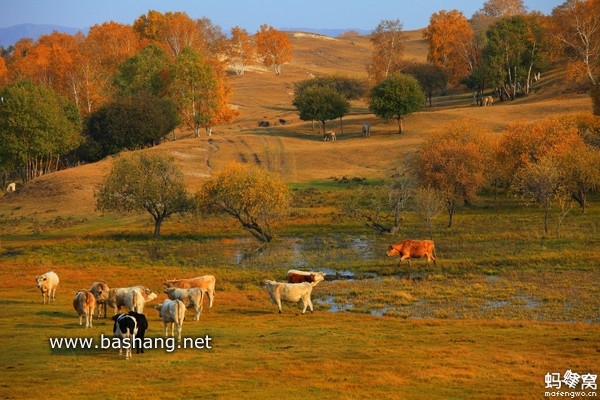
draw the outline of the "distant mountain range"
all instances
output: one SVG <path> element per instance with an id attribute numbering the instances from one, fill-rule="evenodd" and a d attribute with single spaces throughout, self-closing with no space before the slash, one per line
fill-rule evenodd
<path id="1" fill-rule="evenodd" d="M 53 25 L 23 24 L 2 28 L 0 28 L 0 46 L 6 48 L 16 43 L 19 39 L 26 38 L 30 38 L 37 40 L 42 35 L 51 33 L 55 31 L 67 33 L 73 35 L 80 31 L 85 34 L 87 34 L 87 29 L 68 27 Z"/>
<path id="2" fill-rule="evenodd" d="M 14 44 L 19 40 L 23 38 L 31 38 L 35 41 L 42 35 L 51 33 L 55 31 L 67 33 L 73 35 L 80 31 L 85 34 L 87 34 L 88 29 L 50 25 L 26 24 L 22 24 L 4 28 L 0 28 L 0 46 L 6 48 Z M 354 31 L 361 35 L 366 35 L 372 32 L 367 30 L 349 28 L 345 29 L 324 29 L 302 28 L 279 28 L 283 31 L 295 31 L 320 34 L 332 37 L 336 37 L 343 33 L 350 31 Z"/>

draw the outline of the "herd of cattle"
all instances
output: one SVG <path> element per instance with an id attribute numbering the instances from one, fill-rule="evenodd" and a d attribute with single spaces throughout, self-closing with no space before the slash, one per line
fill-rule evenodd
<path id="1" fill-rule="evenodd" d="M 144 334 L 149 325 L 144 313 L 145 304 L 157 298 L 157 294 L 142 285 L 120 288 L 110 288 L 104 280 L 92 283 L 91 288 L 78 290 L 73 299 L 73 306 L 79 318 L 79 326 L 83 325 L 83 318 L 85 317 L 85 328 L 92 327 L 93 314 L 97 309 L 97 318 L 103 313 L 105 319 L 109 306 L 113 311 L 113 335 L 120 339 L 135 337 L 144 340 Z M 166 298 L 161 305 L 154 306 L 163 322 L 165 338 L 170 326 L 173 338 L 176 329 L 178 341 L 180 341 L 186 309 L 194 307 L 195 312 L 193 320 L 198 321 L 202 312 L 204 297 L 208 298 L 209 309 L 213 306 L 216 279 L 212 274 L 194 278 L 164 280 Z M 302 315 L 309 308 L 313 313 L 313 305 L 311 300 L 312 290 L 317 284 L 325 279 L 326 274 L 322 272 L 291 270 L 287 274 L 287 282 L 279 282 L 272 280 L 265 280 L 261 283 L 268 293 L 270 298 L 278 307 L 278 312 L 282 314 L 282 302 L 303 303 Z M 406 240 L 389 246 L 386 256 L 398 256 L 400 260 L 399 264 L 405 259 L 410 266 L 410 258 L 427 257 L 427 266 L 431 260 L 436 260 L 433 240 Z M 50 271 L 36 277 L 36 282 L 43 298 L 43 304 L 54 302 L 59 279 L 55 272 Z M 120 313 L 122 306 L 130 310 L 128 314 Z M 131 358 L 131 349 L 126 349 L 126 358 Z M 143 348 L 138 348 L 136 352 L 143 352 Z"/>

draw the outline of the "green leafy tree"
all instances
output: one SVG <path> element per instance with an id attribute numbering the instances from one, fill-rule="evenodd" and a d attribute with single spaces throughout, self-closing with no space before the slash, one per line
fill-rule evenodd
<path id="1" fill-rule="evenodd" d="M 516 16 L 502 19 L 489 28 L 486 34 L 488 39 L 484 54 L 484 62 L 493 74 L 490 83 L 496 86 L 505 86 L 509 89 L 504 92 L 513 100 L 519 93 L 528 94 L 532 79 L 533 68 L 544 63 L 543 53 L 545 44 L 544 32 L 537 16 Z"/>
<path id="2" fill-rule="evenodd" d="M 177 111 L 173 103 L 167 99 L 161 99 L 148 93 L 141 93 L 134 95 L 123 97 L 114 102 L 104 106 L 92 114 L 88 120 L 86 132 L 88 141 L 84 147 L 84 157 L 89 161 L 96 161 L 108 155 L 115 154 L 125 149 L 130 150 L 139 149 L 157 144 L 169 134 L 179 123 Z"/>
<path id="3" fill-rule="evenodd" d="M 300 120 L 307 121 L 320 121 L 322 130 L 322 134 L 325 130 L 326 121 L 341 118 L 349 112 L 350 108 L 349 102 L 333 88 L 326 86 L 310 86 L 305 89 L 297 92 L 292 104 L 298 109 Z"/>
<path id="4" fill-rule="evenodd" d="M 194 50 L 190 47 L 186 47 L 179 55 L 171 69 L 170 97 L 173 99 L 184 121 L 189 126 L 193 128 L 195 137 L 199 138 L 199 128 L 204 125 L 212 118 L 216 112 L 215 108 L 219 105 L 214 96 L 219 93 L 219 84 L 217 78 L 209 61 L 204 58 L 202 54 Z"/>
<path id="5" fill-rule="evenodd" d="M 419 83 L 425 95 L 430 107 L 432 106 L 432 99 L 434 92 L 438 90 L 444 92 L 446 89 L 446 82 L 447 80 L 446 75 L 442 69 L 431 63 L 411 62 L 406 64 L 403 69 L 403 73 L 413 76 Z"/>
<path id="6" fill-rule="evenodd" d="M 398 124 L 398 133 L 402 133 L 402 122 L 404 118 L 414 112 L 421 110 L 424 104 L 425 97 L 418 82 L 414 77 L 403 74 L 393 74 L 384 79 L 372 88 L 370 92 L 369 109 L 378 117 L 387 120 L 395 118 Z"/>
<path id="7" fill-rule="evenodd" d="M 79 115 L 75 105 L 55 93 L 52 89 L 34 84 L 29 80 L 20 80 L 6 87 L 0 91 L 0 96 L 3 100 L 0 104 L 0 156 L 3 168 L 19 172 L 24 182 L 31 180 L 45 173 L 55 171 L 58 167 L 61 157 L 78 147 L 82 140 Z"/>
<path id="8" fill-rule="evenodd" d="M 226 168 L 204 181 L 196 194 L 196 199 L 199 209 L 208 212 L 218 212 L 227 214 L 238 220 L 244 229 L 261 242 L 270 242 L 274 239 L 273 224 L 288 212 L 291 199 L 290 192 L 284 181 L 277 176 L 252 164 L 245 164 L 233 163 Z"/>
<path id="9" fill-rule="evenodd" d="M 153 237 L 156 239 L 160 238 L 160 230 L 164 220 L 174 214 L 188 212 L 194 209 L 193 197 L 186 191 L 183 173 L 176 165 L 172 157 L 159 154 L 152 154 L 140 153 L 116 158 L 111 171 L 100 183 L 95 194 L 97 201 L 97 209 L 101 211 L 116 212 L 148 212 L 153 217 L 155 225 Z"/>
<path id="10" fill-rule="evenodd" d="M 312 87 L 322 87 L 331 89 L 340 95 L 344 99 L 348 101 L 363 98 L 366 92 L 366 83 L 363 81 L 358 79 L 335 74 L 335 75 L 323 76 L 305 80 L 295 83 L 295 98 L 302 99 L 304 96 L 304 91 Z M 348 112 L 349 107 L 340 118 L 340 127 L 342 134 L 343 132 L 342 117 Z"/>
<path id="11" fill-rule="evenodd" d="M 165 50 L 156 44 L 152 43 L 129 58 L 119 65 L 119 68 L 114 77 L 114 84 L 117 89 L 119 95 L 130 95 L 142 92 L 148 92 L 156 96 L 163 94 L 166 84 L 164 75 L 170 64 L 168 56 Z"/>

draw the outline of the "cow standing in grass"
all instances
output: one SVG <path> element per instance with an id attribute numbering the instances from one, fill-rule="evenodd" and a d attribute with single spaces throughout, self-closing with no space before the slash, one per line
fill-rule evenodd
<path id="1" fill-rule="evenodd" d="M 79 317 L 79 324 L 81 327 L 83 317 L 85 314 L 86 322 L 86 328 L 92 327 L 92 321 L 94 309 L 96 308 L 96 299 L 93 293 L 87 290 L 83 289 L 77 292 L 73 300 L 73 306 L 77 313 Z"/>
<path id="2" fill-rule="evenodd" d="M 411 266 L 410 258 L 418 258 L 427 257 L 427 267 L 432 259 L 435 265 L 436 262 L 434 242 L 430 240 L 405 240 L 396 244 L 390 245 L 386 256 L 396 256 L 400 257 L 399 266 L 403 260 L 407 260 L 409 267 Z"/>
<path id="3" fill-rule="evenodd" d="M 43 298 L 43 304 L 50 303 L 55 301 L 55 294 L 59 281 L 58 275 L 54 271 L 50 271 L 36 277 L 36 283 L 42 294 Z"/>
<path id="4" fill-rule="evenodd" d="M 270 280 L 266 280 L 262 282 L 262 286 L 267 290 L 272 301 L 278 306 L 278 310 L 281 315 L 282 311 L 282 307 L 281 302 L 283 301 L 295 303 L 302 302 L 303 304 L 303 309 L 302 314 L 304 314 L 308 306 L 312 314 L 313 310 L 313 305 L 311 299 L 311 295 L 313 286 L 310 282 L 296 283 L 295 284 L 289 283 L 282 283 Z"/>
<path id="5" fill-rule="evenodd" d="M 322 272 L 305 271 L 293 270 L 288 270 L 287 277 L 288 283 L 297 283 L 308 282 L 315 286 L 320 282 L 324 280 L 326 274 Z"/>
<path id="6" fill-rule="evenodd" d="M 96 300 L 97 313 L 97 317 L 100 318 L 101 310 L 103 310 L 104 314 L 104 318 L 106 318 L 107 308 L 107 302 L 110 290 L 110 289 L 105 281 L 98 281 L 93 283 L 89 290 L 94 296 Z"/>

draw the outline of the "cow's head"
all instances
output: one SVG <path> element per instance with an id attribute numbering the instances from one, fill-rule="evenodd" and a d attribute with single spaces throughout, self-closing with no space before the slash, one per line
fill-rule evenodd
<path id="1" fill-rule="evenodd" d="M 45 281 L 46 283 L 47 279 L 46 275 L 44 275 L 36 277 L 36 283 L 38 288 L 42 290 L 45 285 Z"/>
<path id="2" fill-rule="evenodd" d="M 395 245 L 390 245 L 387 252 L 387 256 L 392 256 L 396 255 L 400 256 L 401 255 L 399 249 L 394 246 Z"/>
<path id="3" fill-rule="evenodd" d="M 168 288 L 169 288 L 173 287 L 175 280 L 175 279 L 171 280 L 166 280 L 162 283 Z"/>

